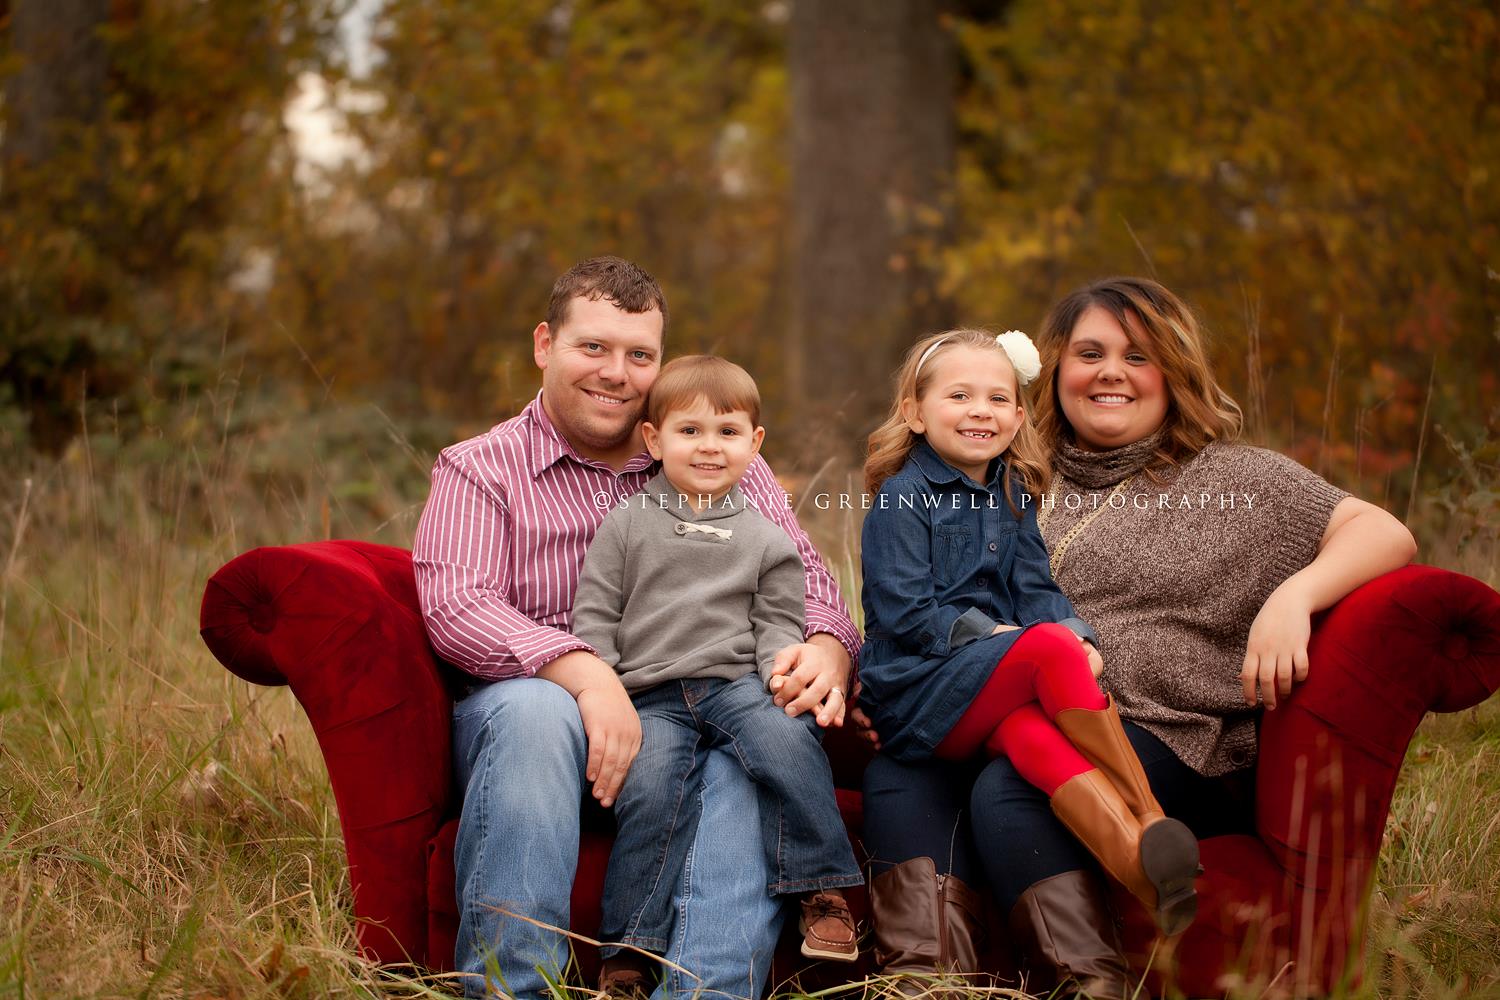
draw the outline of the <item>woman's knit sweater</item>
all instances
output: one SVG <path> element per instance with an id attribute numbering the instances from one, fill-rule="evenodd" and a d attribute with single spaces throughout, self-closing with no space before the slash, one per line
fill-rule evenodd
<path id="1" fill-rule="evenodd" d="M 1088 452 L 1064 445 L 1054 457 L 1054 482 L 1038 513 L 1058 585 L 1101 637 L 1105 679 L 1122 715 L 1157 735 L 1187 764 L 1204 775 L 1218 775 L 1250 765 L 1256 755 L 1256 708 L 1245 705 L 1240 677 L 1250 626 L 1273 589 L 1313 560 L 1335 507 L 1347 494 L 1287 457 L 1261 448 L 1213 443 L 1183 465 L 1145 472 L 1161 439 L 1156 435 L 1110 452 Z"/>

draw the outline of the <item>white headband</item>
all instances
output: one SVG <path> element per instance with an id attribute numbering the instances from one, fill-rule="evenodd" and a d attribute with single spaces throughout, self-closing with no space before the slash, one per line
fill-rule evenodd
<path id="1" fill-rule="evenodd" d="M 1024 332 L 1012 330 L 995 337 L 996 344 L 1005 352 L 1015 371 L 1019 385 L 1025 386 L 1035 379 L 1040 372 L 1041 365 L 1039 353 L 1030 338 Z M 919 375 L 923 365 L 938 347 L 945 343 L 949 336 L 944 336 L 928 347 L 919 358 L 913 377 Z"/>

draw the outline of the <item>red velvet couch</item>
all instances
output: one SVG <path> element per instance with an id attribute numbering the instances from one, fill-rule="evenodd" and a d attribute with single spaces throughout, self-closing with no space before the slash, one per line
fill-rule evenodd
<path id="1" fill-rule="evenodd" d="M 1368 583 L 1320 618 L 1311 641 L 1311 676 L 1280 709 L 1263 717 L 1257 785 L 1257 835 L 1216 837 L 1203 842 L 1200 918 L 1155 967 L 1172 966 L 1174 987 L 1191 995 L 1220 994 L 1233 979 L 1276 980 L 1299 993 L 1323 993 L 1359 967 L 1363 912 L 1395 784 L 1410 737 L 1426 711 L 1452 712 L 1478 705 L 1500 686 L 1500 595 L 1479 581 L 1438 569 L 1413 565 Z M 421 621 L 408 551 L 349 540 L 255 549 L 224 565 L 208 582 L 201 608 L 201 636 L 230 671 L 260 685 L 290 684 L 317 734 L 329 771 L 344 834 L 361 945 L 377 961 L 450 968 L 457 922 L 452 852 L 459 803 L 449 766 L 452 669 L 435 660 Z M 572 907 L 574 930 L 590 937 L 596 931 L 609 828 L 586 818 Z M 849 732 L 834 730 L 828 741 L 844 816 L 854 836 L 860 825 L 859 775 L 865 759 Z M 1121 894 L 1127 948 L 1144 969 L 1153 944 L 1149 920 Z M 1163 974 L 1155 971 L 1150 986 L 1161 990 Z"/>

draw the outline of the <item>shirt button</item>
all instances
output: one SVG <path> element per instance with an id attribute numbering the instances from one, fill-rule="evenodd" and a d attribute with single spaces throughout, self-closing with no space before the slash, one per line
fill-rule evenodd
<path id="1" fill-rule="evenodd" d="M 686 522 L 678 522 L 675 527 L 676 534 L 683 535 L 688 531 Z"/>
<path id="2" fill-rule="evenodd" d="M 986 585 L 987 581 L 985 577 L 978 577 L 976 581 L 977 585 L 982 587 Z"/>
<path id="3" fill-rule="evenodd" d="M 997 551 L 997 543 L 991 542 L 988 546 L 989 551 L 993 552 Z"/>
<path id="4" fill-rule="evenodd" d="M 1249 758 L 1249 754 L 1243 749 L 1237 748 L 1230 751 L 1228 756 L 1231 764 L 1238 768 L 1247 765 Z"/>

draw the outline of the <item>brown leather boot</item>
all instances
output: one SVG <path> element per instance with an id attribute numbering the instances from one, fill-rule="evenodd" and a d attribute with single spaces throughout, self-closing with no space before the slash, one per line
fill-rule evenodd
<path id="1" fill-rule="evenodd" d="M 1107 706 L 1101 710 L 1065 709 L 1058 712 L 1054 721 L 1058 728 L 1085 757 L 1103 771 L 1120 793 L 1133 814 L 1141 820 L 1143 826 L 1163 817 L 1163 811 L 1155 798 L 1141 764 L 1125 732 L 1112 696 L 1106 695 Z"/>
<path id="2" fill-rule="evenodd" d="M 980 896 L 953 875 L 938 875 L 933 859 L 925 857 L 908 860 L 874 877 L 869 884 L 876 962 L 882 974 L 911 974 L 912 995 L 932 992 L 932 978 L 945 975 L 974 976 L 978 971 L 978 945 L 981 934 L 983 908 Z"/>
<path id="3" fill-rule="evenodd" d="M 1099 880 L 1090 872 L 1070 871 L 1045 879 L 1028 888 L 1013 907 L 1008 921 L 1012 940 L 1021 953 L 1028 973 L 1024 986 L 1028 993 L 1040 996 L 1055 988 L 1058 997 L 1088 997 L 1094 1000 L 1118 1000 L 1130 996 L 1129 973 Z"/>
<path id="4" fill-rule="evenodd" d="M 1107 696 L 1104 710 L 1066 709 L 1056 713 L 1055 724 L 1083 755 L 1105 774 L 1141 827 L 1140 852 L 1145 874 L 1156 890 L 1156 901 L 1147 903 L 1161 929 L 1173 935 L 1190 925 L 1196 912 L 1195 875 L 1200 874 L 1197 838 L 1179 821 L 1165 817 L 1118 715 L 1112 696 Z"/>
<path id="5" fill-rule="evenodd" d="M 1183 823 L 1162 817 L 1145 832 L 1113 783 L 1097 768 L 1070 778 L 1054 792 L 1051 801 L 1053 812 L 1099 861 L 1109 875 L 1125 886 L 1153 915 L 1158 926 L 1168 935 L 1178 934 L 1189 926 L 1196 912 L 1196 897 L 1193 885 L 1198 859 L 1196 839 Z"/>

